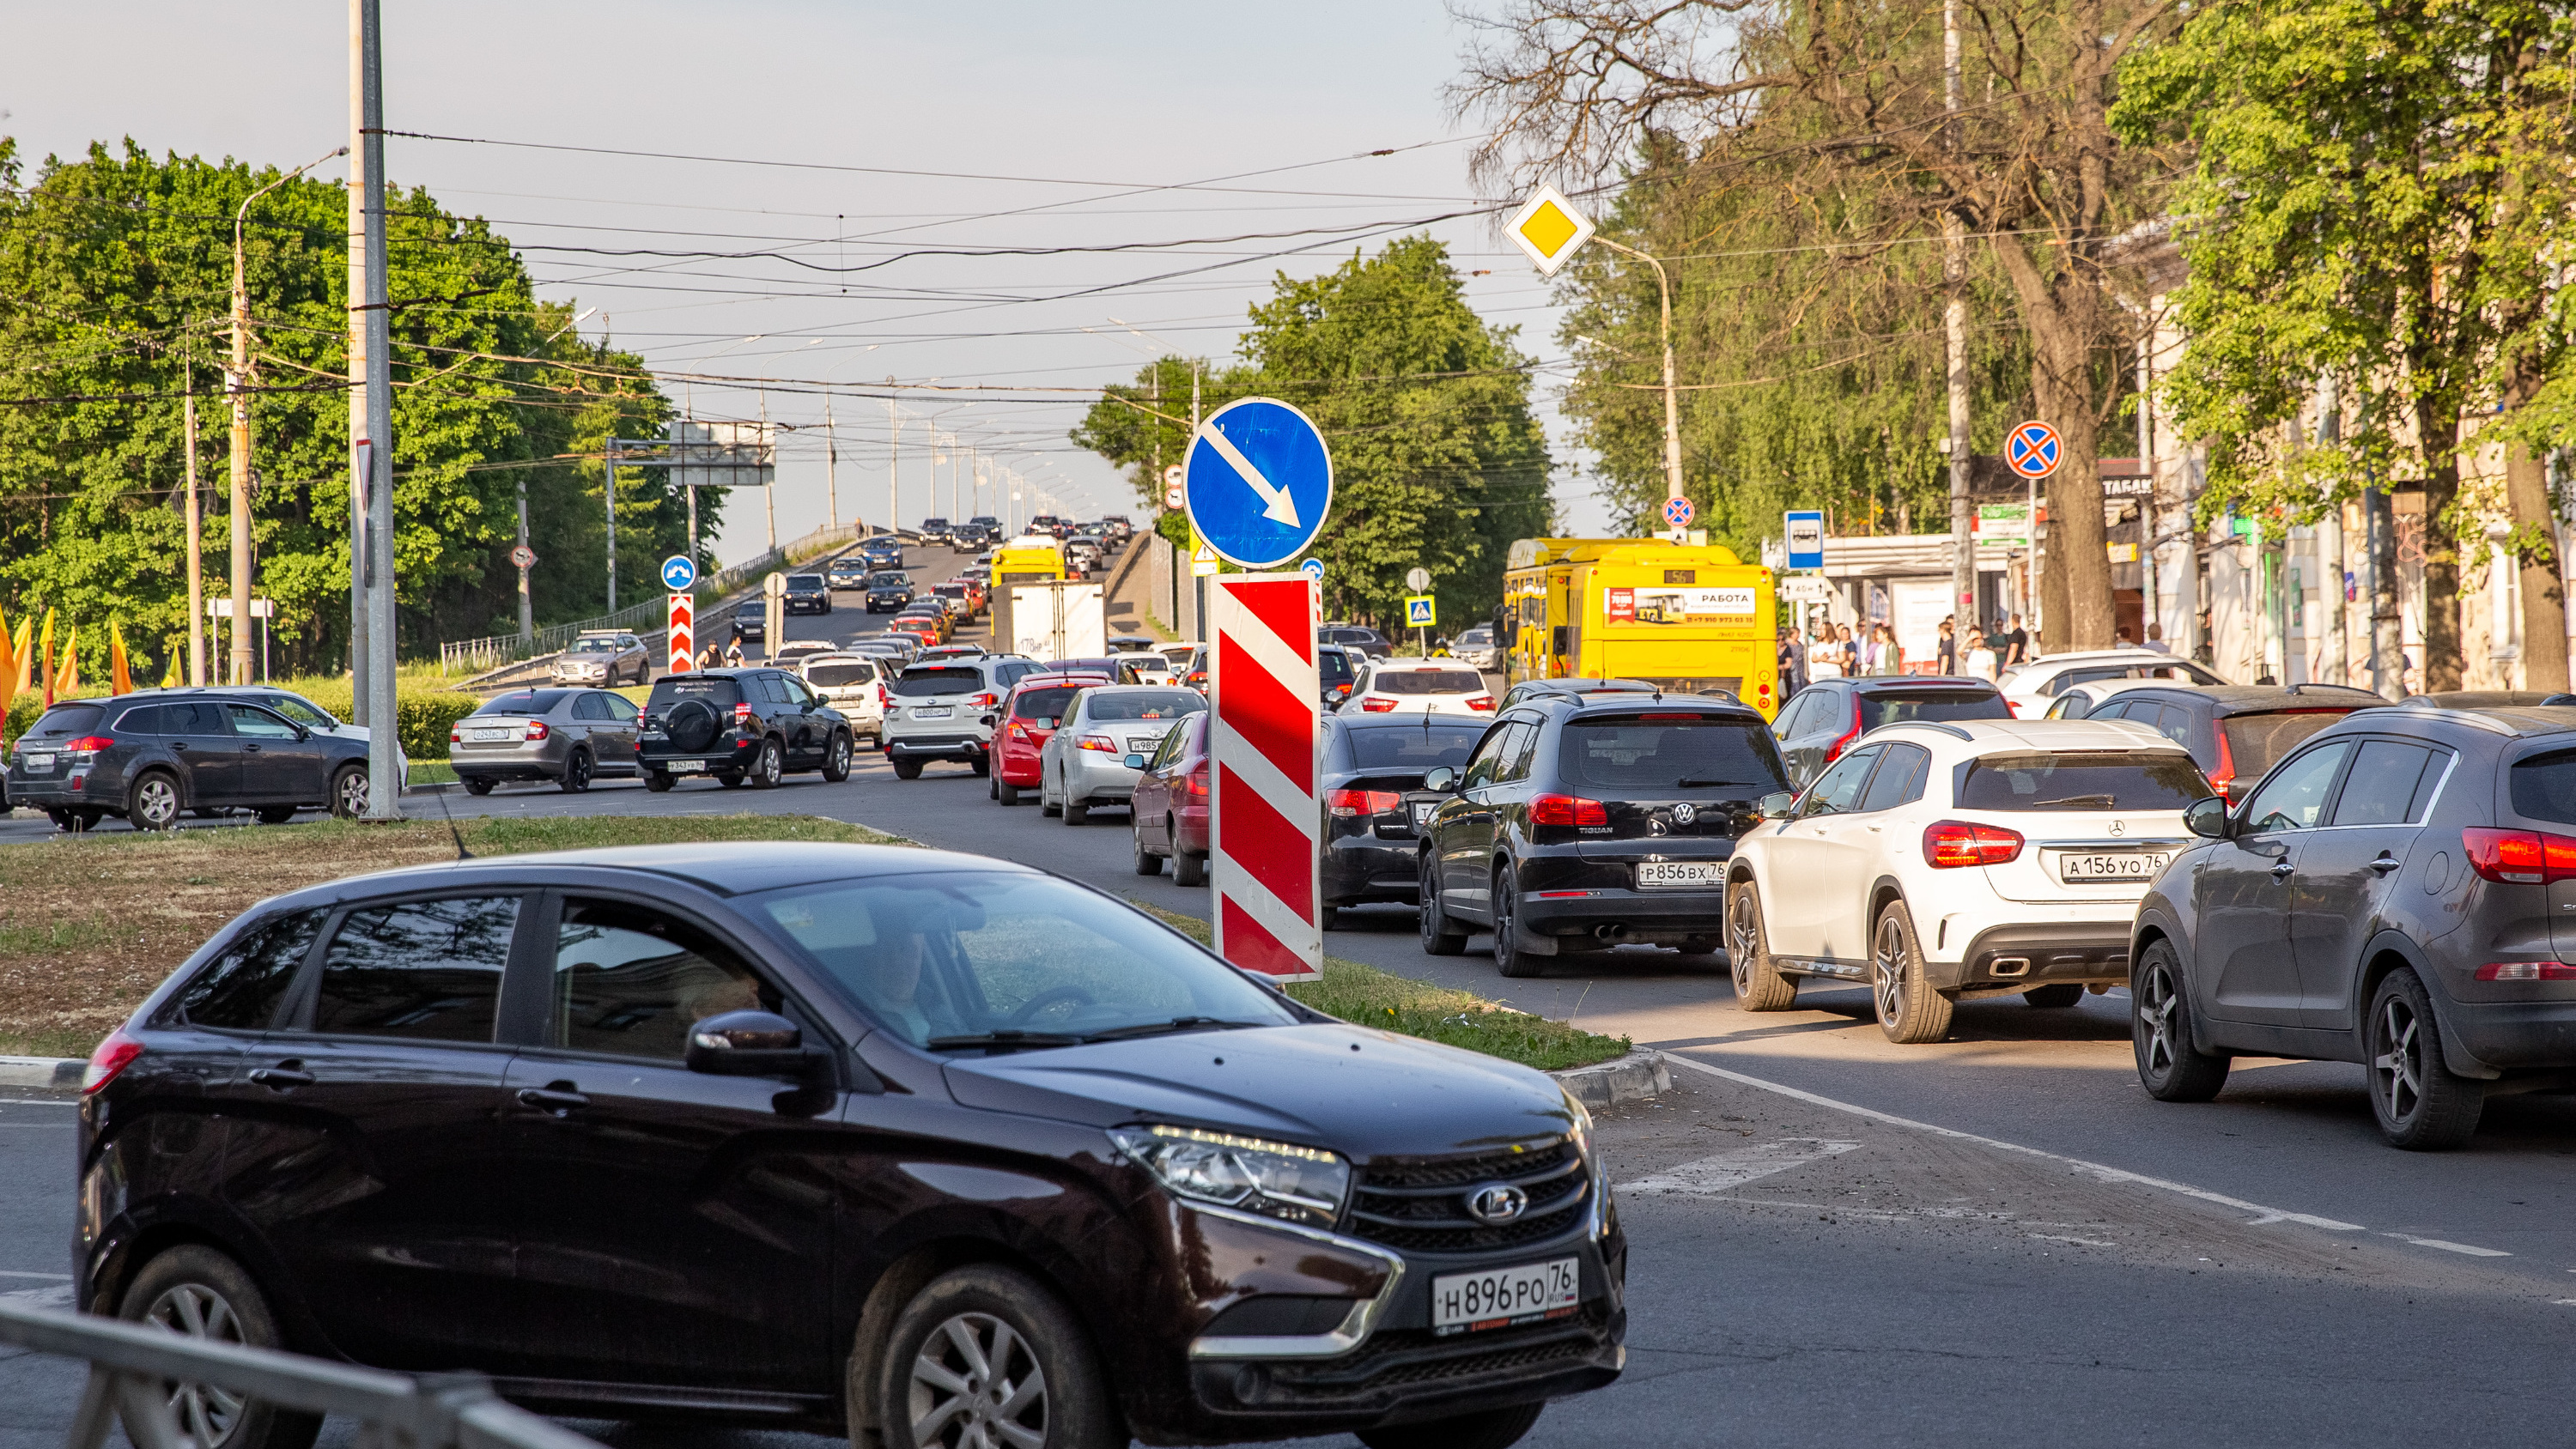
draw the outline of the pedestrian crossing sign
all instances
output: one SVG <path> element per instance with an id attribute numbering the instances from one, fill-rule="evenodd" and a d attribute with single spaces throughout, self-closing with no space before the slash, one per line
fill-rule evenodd
<path id="1" fill-rule="evenodd" d="M 1406 628 L 1431 627 L 1436 624 L 1434 601 L 1433 596 L 1408 596 L 1405 600 L 1407 615 Z"/>

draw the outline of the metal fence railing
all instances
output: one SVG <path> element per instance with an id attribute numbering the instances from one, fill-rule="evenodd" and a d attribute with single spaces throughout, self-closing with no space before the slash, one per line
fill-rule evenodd
<path id="1" fill-rule="evenodd" d="M 103 1449 L 114 1421 L 120 1418 L 135 1449 L 204 1449 L 173 1407 L 172 1385 L 201 1385 L 301 1412 L 349 1417 L 360 1422 L 359 1444 L 407 1449 L 601 1449 L 595 1442 L 499 1399 L 479 1374 L 409 1376 L 201 1338 L 125 1321 L 0 1302 L 0 1341 L 41 1354 L 85 1360 L 90 1368 L 65 1449 Z"/>
<path id="2" fill-rule="evenodd" d="M 478 673 L 560 652 L 585 631 L 619 629 L 658 632 L 666 616 L 667 596 L 657 591 L 644 600 L 609 615 L 535 630 L 526 640 L 515 633 L 440 643 L 439 654 L 442 673 Z M 725 599 L 765 572 L 805 560 L 824 550 L 884 531 L 854 523 L 818 529 L 749 560 L 703 577 L 692 592 L 703 603 Z"/>

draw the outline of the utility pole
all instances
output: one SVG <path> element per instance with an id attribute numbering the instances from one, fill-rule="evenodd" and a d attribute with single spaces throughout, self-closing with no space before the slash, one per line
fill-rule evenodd
<path id="1" fill-rule="evenodd" d="M 397 597 L 395 572 L 390 361 L 379 0 L 358 0 L 362 35 L 362 96 L 365 246 L 365 341 L 367 360 L 368 467 L 368 697 L 370 799 L 365 813 L 368 819 L 399 820 L 403 785 L 397 725 Z"/>
<path id="2" fill-rule="evenodd" d="M 244 199 L 236 212 L 231 299 L 232 366 L 227 370 L 227 390 L 231 407 L 230 469 L 231 485 L 231 658 L 228 682 L 237 686 L 251 683 L 250 635 L 252 571 L 250 492 L 251 453 L 249 321 L 243 233 L 248 209 L 256 200 L 324 160 L 347 153 L 345 146 L 281 176 Z M 368 5 L 371 16 L 373 0 L 352 0 Z"/>
<path id="3" fill-rule="evenodd" d="M 1972 477 L 1967 346 L 1966 266 L 1964 225 L 1955 208 L 1945 208 L 1942 218 L 1949 468 L 1954 636 L 1964 650 L 1966 633 L 1976 617 L 1976 567 L 1970 490 Z M 1958 0 L 1944 0 L 1944 54 L 1945 152 L 1956 154 L 1956 117 L 1961 107 L 1961 49 L 1957 19 Z M 2152 506 L 2147 532 L 2153 534 Z"/>
<path id="4" fill-rule="evenodd" d="M 1593 239 L 1617 251 L 1644 261 L 1654 269 L 1658 279 L 1661 311 L 1662 379 L 1664 398 L 1664 455 L 1668 499 L 1684 498 L 1681 448 L 1678 433 L 1677 376 L 1672 340 L 1672 322 L 1669 278 L 1663 263 L 1650 255 L 1597 234 Z M 1196 372 L 1194 367 L 1194 397 L 1196 390 Z"/>
<path id="5" fill-rule="evenodd" d="M 517 567 L 517 596 L 519 637 L 523 644 L 531 642 L 533 637 L 531 571 L 524 563 Z M 526 549 L 529 545 L 526 478 L 523 470 L 517 482 L 516 493 L 517 531 L 516 541 L 519 548 Z"/>
<path id="6" fill-rule="evenodd" d="M 829 525 L 836 529 L 838 525 L 837 492 L 837 442 L 830 397 L 826 396 L 827 476 L 827 504 Z"/>
<path id="7" fill-rule="evenodd" d="M 1206 605 L 1206 579 L 1197 574 L 1195 564 L 1195 546 L 1197 538 L 1194 528 L 1190 532 L 1193 548 L 1186 551 L 1192 578 L 1193 602 L 1192 632 L 1205 636 Z M 1192 391 L 1190 420 L 1192 447 L 1201 427 L 1201 367 L 1195 358 L 1192 365 Z"/>
<path id="8" fill-rule="evenodd" d="M 347 374 L 351 386 L 347 402 L 351 473 L 349 528 L 351 574 L 349 667 L 352 686 L 352 722 L 363 726 L 368 719 L 364 674 L 369 656 L 366 548 L 369 411 L 366 287 L 367 227 L 366 51 L 363 0 L 350 0 L 349 95 L 350 151 L 353 161 L 346 189 L 348 227 L 346 296 L 348 304 Z"/>
<path id="9" fill-rule="evenodd" d="M 197 454 L 198 441 L 192 364 L 183 364 L 183 413 L 185 481 L 186 487 L 185 514 L 188 548 L 189 683 L 200 688 L 206 684 L 206 649 L 202 557 L 202 513 Z"/>
<path id="10" fill-rule="evenodd" d="M 890 391 L 886 400 L 889 420 L 889 492 L 888 529 L 899 529 L 899 471 L 900 425 L 896 401 Z M 890 375 L 886 381 L 891 390 L 895 379 Z"/>
<path id="11" fill-rule="evenodd" d="M 776 490 L 774 440 L 770 425 L 764 388 L 760 393 L 760 462 L 769 465 L 764 471 L 767 486 L 763 487 L 768 548 L 774 554 L 777 547 L 775 524 L 775 501 Z M 780 641 L 772 640 L 767 647 L 773 651 Z"/>
<path id="12" fill-rule="evenodd" d="M 606 612 L 613 615 L 618 608 L 616 529 L 617 519 L 617 461 L 619 450 L 618 442 L 612 436 L 603 446 L 603 458 L 605 510 Z"/>

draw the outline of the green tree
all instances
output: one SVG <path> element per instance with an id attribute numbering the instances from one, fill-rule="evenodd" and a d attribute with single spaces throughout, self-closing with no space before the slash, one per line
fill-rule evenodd
<path id="1" fill-rule="evenodd" d="M 1487 326 L 1468 304 L 1444 245 L 1427 237 L 1409 237 L 1312 279 L 1277 278 L 1272 299 L 1255 307 L 1239 348 L 1247 363 L 1204 374 L 1201 385 L 1203 413 L 1241 396 L 1266 395 L 1295 404 L 1315 419 L 1333 456 L 1334 507 L 1315 548 L 1326 565 L 1326 609 L 1340 616 L 1400 626 L 1405 574 L 1416 565 L 1431 571 L 1441 617 L 1453 629 L 1492 612 L 1511 540 L 1541 533 L 1548 519 L 1545 436 L 1528 407 L 1530 360 L 1515 349 L 1512 329 Z M 1151 476 L 1157 441 L 1167 463 L 1180 461 L 1186 441 L 1190 364 L 1166 357 L 1141 373 L 1137 384 L 1112 387 L 1072 437 L 1128 470 L 1147 506 L 1158 506 L 1161 484 Z"/>
<path id="2" fill-rule="evenodd" d="M 2521 526 L 2511 546 L 2525 572 L 2525 661 L 2536 689 L 2566 686 L 2562 603 L 2545 523 L 2552 510 L 2533 448 L 2576 438 L 2569 345 L 2574 312 L 2562 279 L 2569 247 L 2576 246 L 2576 146 L 2569 124 L 2576 23 L 2566 5 L 2539 0 L 2271 0 L 2201 9 L 2171 43 L 2141 51 L 2125 65 L 2116 124 L 2131 137 L 2187 136 L 2200 152 L 2174 208 L 2191 274 L 2177 301 L 2189 347 L 2166 387 L 2182 431 L 2212 439 L 2210 502 L 2280 519 L 2311 518 L 2373 478 L 2421 481 L 2427 500 L 2425 682 L 2429 691 L 2459 687 L 2461 537 L 2501 502 Z M 2516 441 L 2504 498 L 2463 496 L 2460 456 L 2492 436 Z M 2290 425 L 2320 378 L 2334 379 L 2347 399 L 2341 443 L 2292 438 Z"/>
<path id="3" fill-rule="evenodd" d="M 122 622 L 130 640 L 176 646 L 186 629 L 182 393 L 196 392 L 209 594 L 227 592 L 229 414 L 223 396 L 234 214 L 245 198 L 278 177 L 276 169 L 95 146 L 79 160 L 47 159 L 27 185 L 13 142 L 0 138 L 0 443 L 0 594 L 16 611 L 53 606 L 70 619 Z M 582 342 L 565 306 L 537 302 L 525 267 L 484 221 L 447 214 L 425 190 L 388 193 L 397 569 L 402 645 L 418 653 L 438 639 L 515 627 L 515 490 L 524 475 L 541 563 L 537 599 L 546 612 L 581 617 L 602 603 L 604 511 L 599 464 L 558 454 L 596 454 L 600 438 L 656 431 L 669 410 L 636 358 Z M 278 604 L 273 634 L 280 668 L 336 670 L 346 661 L 348 576 L 345 190 L 332 182 L 295 180 L 253 203 L 242 232 L 254 333 L 252 530 L 258 591 Z M 661 498 L 659 477 L 621 478 L 621 546 L 652 557 L 683 542 L 686 521 Z"/>

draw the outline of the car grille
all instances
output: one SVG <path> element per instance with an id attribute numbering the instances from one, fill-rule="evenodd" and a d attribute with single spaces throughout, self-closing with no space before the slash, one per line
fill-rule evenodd
<path id="1" fill-rule="evenodd" d="M 1589 1175 L 1579 1151 L 1569 1138 L 1536 1149 L 1374 1163 L 1365 1168 L 1346 1220 L 1346 1232 L 1403 1251 L 1437 1254 L 1467 1254 L 1507 1248 L 1557 1237 L 1579 1225 L 1589 1192 Z M 1484 1224 L 1466 1212 L 1468 1192 L 1491 1182 L 1519 1186 L 1528 1196 L 1528 1205 L 1518 1220 L 1498 1225 Z"/>

